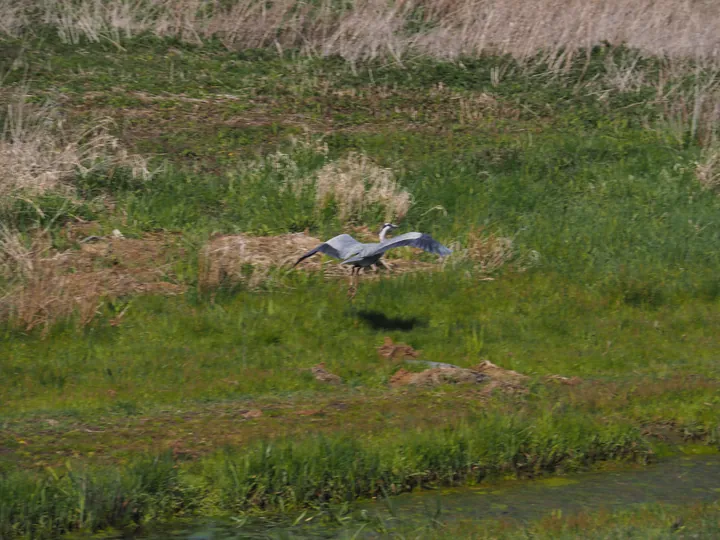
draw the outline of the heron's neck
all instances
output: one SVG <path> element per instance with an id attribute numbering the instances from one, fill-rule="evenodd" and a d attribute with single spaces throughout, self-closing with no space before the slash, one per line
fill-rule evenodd
<path id="1" fill-rule="evenodd" d="M 379 235 L 379 239 L 381 243 L 385 241 L 387 232 L 389 232 L 390 228 L 388 227 L 384 227 L 381 231 Z"/>

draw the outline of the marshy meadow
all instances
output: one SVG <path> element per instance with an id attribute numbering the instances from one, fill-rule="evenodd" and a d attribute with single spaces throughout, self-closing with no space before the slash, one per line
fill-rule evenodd
<path id="1" fill-rule="evenodd" d="M 529 0 L 119 0 L 0 0 L 0 440 L 0 538 L 198 538 L 181 531 L 221 524 L 202 538 L 710 538 L 720 536 L 720 87 L 720 3 L 705 0 Z M 341 232 L 371 243 L 385 221 L 400 225 L 391 235 L 420 230 L 453 250 L 447 258 L 405 247 L 386 252 L 387 269 L 362 273 L 355 298 L 347 298 L 350 269 L 321 253 L 292 268 L 301 254 Z M 697 497 L 644 499 L 576 508 L 567 499 L 530 515 L 533 489 L 603 488 L 603 477 L 652 475 L 658 494 L 695 490 Z M 494 513 L 475 515 L 462 510 L 470 493 L 478 508 L 495 496 Z M 681 481 L 680 461 L 696 474 Z M 413 511 L 408 501 L 433 501 Z"/>

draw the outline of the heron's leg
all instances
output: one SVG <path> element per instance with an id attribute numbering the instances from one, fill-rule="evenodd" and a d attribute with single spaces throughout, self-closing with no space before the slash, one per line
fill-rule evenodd
<path id="1" fill-rule="evenodd" d="M 348 296 L 351 300 L 354 299 L 357 289 L 355 282 L 357 273 L 360 269 L 357 267 L 352 267 L 350 281 L 350 286 L 348 292 Z"/>

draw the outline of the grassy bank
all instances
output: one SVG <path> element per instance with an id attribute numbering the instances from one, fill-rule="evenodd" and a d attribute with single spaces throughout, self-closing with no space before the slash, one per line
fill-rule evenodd
<path id="1" fill-rule="evenodd" d="M 353 54 L 331 34 L 359 13 L 334 7 L 301 45 L 281 23 L 274 44 L 259 40 L 252 49 L 223 30 L 205 32 L 221 7 L 216 4 L 182 27 L 199 37 L 165 27 L 172 3 L 152 3 L 153 15 L 123 27 L 102 2 L 84 27 L 76 16 L 91 4 L 77 1 L 65 19 L 10 1 L 16 17 L 0 42 L 2 120 L 6 127 L 0 146 L 0 415 L 1 535 L 50 536 L 69 530 L 126 527 L 176 516 L 317 507 L 429 485 L 477 482 L 487 477 L 578 470 L 604 459 L 650 460 L 670 443 L 718 444 L 720 244 L 717 131 L 719 90 L 710 34 L 689 51 L 679 45 L 683 30 L 677 23 L 662 48 L 649 30 L 625 41 L 598 23 L 596 40 L 584 44 L 567 34 L 563 46 L 550 46 L 549 34 L 519 35 L 502 47 L 458 42 L 444 52 L 432 46 L 433 32 L 455 28 L 457 14 L 435 3 L 409 3 L 374 50 L 367 39 Z M 279 235 L 306 232 L 319 239 L 346 232 L 366 239 L 386 219 L 430 234 L 455 250 L 444 264 L 405 249 L 388 256 L 397 269 L 388 276 L 363 278 L 354 305 L 345 298 L 346 283 L 331 264 L 287 268 L 299 248 L 248 248 L 259 235 L 265 247 Z M 389 384 L 400 368 L 417 373 L 427 366 L 377 354 L 386 337 L 413 347 L 419 359 L 470 368 L 484 359 L 520 374 L 519 383 L 406 387 Z M 331 385 L 309 370 L 318 363 L 341 380 Z M 715 12 L 708 6 L 692 16 L 710 25 Z M 545 2 L 545 29 L 557 15 L 555 3 Z M 394 35 L 399 48 L 387 55 Z"/>
<path id="2" fill-rule="evenodd" d="M 3 536 L 22 535 L 48 538 L 70 530 L 128 526 L 168 517 L 222 513 L 235 514 L 250 510 L 295 510 L 301 507 L 351 503 L 358 497 L 382 496 L 428 485 L 481 481 L 488 477 L 534 473 L 583 467 L 599 459 L 646 459 L 649 450 L 632 428 L 607 427 L 586 416 L 574 414 L 561 417 L 521 418 L 490 413 L 466 419 L 465 423 L 416 432 L 402 431 L 358 438 L 350 436 L 310 437 L 301 442 L 279 441 L 226 452 L 181 465 L 171 455 L 134 461 L 117 470 L 64 467 L 41 472 L 11 472 L 3 475 L 1 520 Z"/>

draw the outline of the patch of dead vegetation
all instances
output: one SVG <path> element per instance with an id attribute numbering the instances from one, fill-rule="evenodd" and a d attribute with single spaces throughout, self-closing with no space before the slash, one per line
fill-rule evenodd
<path id="1" fill-rule="evenodd" d="M 79 174 L 87 174 L 99 167 L 122 167 L 130 171 L 133 177 L 149 178 L 151 174 L 143 158 L 128 153 L 111 134 L 112 122 L 109 118 L 95 119 L 89 126 L 70 129 L 66 126 L 60 109 L 52 104 L 37 105 L 27 102 L 25 91 L 10 96 L 4 128 L 0 137 L 0 210 L 17 198 L 25 198 L 49 192 L 60 192 L 71 197 L 73 190 L 69 181 Z"/>
<path id="2" fill-rule="evenodd" d="M 309 177 L 289 176 L 283 189 L 288 189 L 297 195 L 310 186 L 315 186 L 316 208 L 319 212 L 333 203 L 337 209 L 338 217 L 344 222 L 357 219 L 370 207 L 376 205 L 385 209 L 385 221 L 391 221 L 395 218 L 402 219 L 407 213 L 411 205 L 411 195 L 397 183 L 391 170 L 377 165 L 368 156 L 353 151 L 346 156 L 328 164 Z"/>
<path id="3" fill-rule="evenodd" d="M 345 220 L 360 216 L 370 205 L 378 205 L 385 208 L 385 221 L 391 221 L 395 218 L 401 219 L 405 216 L 411 205 L 410 194 L 398 185 L 391 170 L 377 166 L 365 154 L 351 153 L 344 158 L 323 167 L 316 175 L 316 196 L 318 206 L 322 208 L 333 202 L 337 204 L 340 220 Z"/>
<path id="4" fill-rule="evenodd" d="M 498 390 L 510 394 L 526 393 L 528 377 L 519 373 L 499 367 L 486 360 L 482 362 L 477 366 L 472 368 L 448 367 L 433 367 L 418 373 L 411 373 L 402 368 L 390 378 L 390 385 L 394 387 L 411 385 L 415 386 L 430 387 L 445 384 L 481 384 L 485 383 L 482 389 L 482 395 L 489 395 Z"/>
<path id="5" fill-rule="evenodd" d="M 482 373 L 495 381 L 518 384 L 527 382 L 530 377 L 512 370 L 505 369 L 498 366 L 487 360 L 484 360 L 473 369 L 478 372 Z"/>
<path id="6" fill-rule="evenodd" d="M 462 261 L 471 261 L 475 269 L 482 274 L 491 274 L 506 265 L 516 257 L 512 239 L 485 232 L 480 228 L 475 228 L 469 231 L 467 240 L 464 246 L 456 242 L 449 246 L 453 251 L 453 259 L 456 264 Z"/>
<path id="7" fill-rule="evenodd" d="M 250 287 L 256 287 L 267 280 L 271 269 L 291 265 L 306 252 L 320 244 L 320 240 L 304 233 L 292 233 L 276 236 L 253 236 L 244 234 L 219 236 L 210 240 L 200 253 L 199 283 L 203 289 L 212 289 L 224 283 L 246 282 Z M 309 269 L 319 270 L 322 266 L 316 258 L 308 262 Z M 326 269 L 332 273 L 334 267 Z"/>
<path id="8" fill-rule="evenodd" d="M 305 233 L 291 233 L 276 236 L 253 236 L 244 234 L 220 236 L 210 240 L 201 253 L 200 276 L 199 281 L 202 288 L 210 290 L 224 283 L 244 283 L 252 289 L 270 280 L 272 269 L 292 266 L 300 256 L 324 242 Z M 304 271 L 321 272 L 326 278 L 347 278 L 350 274 L 350 267 L 340 265 L 336 259 L 324 258 L 319 255 L 303 261 L 302 267 Z M 438 264 L 412 260 L 393 260 L 391 274 L 399 274 L 437 270 Z M 377 279 L 384 274 L 365 272 L 363 279 Z"/>
<path id="9" fill-rule="evenodd" d="M 124 297 L 130 295 L 151 293 L 168 295 L 184 292 L 184 286 L 173 282 L 170 267 L 172 258 L 182 255 L 182 250 L 173 244 L 172 237 L 160 234 L 152 234 L 136 239 L 117 237 L 100 238 L 95 242 L 79 244 L 79 249 L 60 252 L 51 247 L 49 239 L 40 236 L 30 247 L 26 246 L 14 235 L 6 233 L 0 239 L 0 251 L 6 255 L 0 258 L 1 266 L 15 281 L 0 301 L 0 318 L 13 319 L 28 330 L 41 326 L 47 327 L 56 320 L 76 315 L 82 325 L 89 323 L 95 316 L 105 300 Z M 123 316 L 121 312 L 115 323 Z M 83 231 L 80 227 L 75 233 Z"/>
<path id="10" fill-rule="evenodd" d="M 50 0 L 39 4 L 25 0 L 1 0 L 0 5 L 5 15 L 0 31 L 15 37 L 32 32 L 39 20 L 56 31 L 61 40 L 69 43 L 96 42 L 107 39 L 115 43 L 123 36 L 130 37 L 149 33 L 159 37 L 172 37 L 196 44 L 216 39 L 232 50 L 269 47 L 275 50 L 299 49 L 310 56 L 338 55 L 352 62 L 381 57 L 398 60 L 409 55 L 426 55 L 443 59 L 486 54 L 509 54 L 520 59 L 531 59 L 540 51 L 546 51 L 546 62 L 554 69 L 562 69 L 575 56 L 603 42 L 637 49 L 646 54 L 676 58 L 715 59 L 720 48 L 720 7 L 713 1 L 648 0 L 588 2 L 584 0 L 409 0 L 392 4 L 382 0 L 368 0 L 339 7 L 336 1 L 305 2 L 281 0 L 268 4 L 250 0 L 211 2 L 195 0 L 154 0 L 138 3 L 79 0 L 72 3 Z M 423 31 L 409 32 L 409 27 L 422 25 Z"/>
<path id="11" fill-rule="evenodd" d="M 696 163 L 695 174 L 698 180 L 704 188 L 716 192 L 720 192 L 720 145 L 716 145 L 704 151 L 702 160 Z"/>

